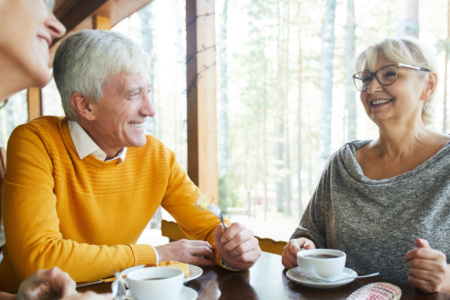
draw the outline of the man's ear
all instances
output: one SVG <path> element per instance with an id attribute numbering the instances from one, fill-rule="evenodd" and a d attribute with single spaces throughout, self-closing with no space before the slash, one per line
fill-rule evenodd
<path id="1" fill-rule="evenodd" d="M 91 121 L 95 119 L 94 108 L 94 106 L 91 100 L 81 93 L 76 92 L 74 93 L 73 93 L 70 100 L 72 105 L 77 112 L 79 116 L 87 120 Z"/>
<path id="2" fill-rule="evenodd" d="M 437 74 L 435 73 L 429 72 L 429 75 L 424 86 L 424 88 L 421 95 L 421 99 L 427 101 L 429 100 L 435 91 L 437 84 Z"/>

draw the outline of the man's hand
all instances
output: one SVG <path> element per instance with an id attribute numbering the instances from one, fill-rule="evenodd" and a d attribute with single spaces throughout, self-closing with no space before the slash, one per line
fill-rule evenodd
<path id="1" fill-rule="evenodd" d="M 449 293 L 450 291 L 450 267 L 447 263 L 446 256 L 441 252 L 431 248 L 427 240 L 416 238 L 415 243 L 417 248 L 410 251 L 406 254 L 405 259 L 409 267 L 408 275 L 409 275 L 408 281 L 414 286 L 428 293 L 439 291 Z"/>
<path id="2" fill-rule="evenodd" d="M 283 248 L 282 259 L 282 263 L 286 269 L 290 269 L 298 265 L 297 258 L 297 252 L 301 251 L 302 250 L 314 249 L 316 248 L 314 242 L 307 238 L 301 237 L 302 238 L 298 238 L 290 240 L 287 245 Z"/>
<path id="3" fill-rule="evenodd" d="M 160 261 L 164 261 L 173 260 L 185 263 L 196 265 L 215 266 L 214 251 L 212 247 L 208 242 L 204 241 L 194 240 L 189 240 L 183 239 L 181 240 L 155 247 L 158 253 Z"/>
<path id="4" fill-rule="evenodd" d="M 222 224 L 218 225 L 214 233 L 214 237 L 217 250 L 223 260 L 233 268 L 241 270 L 248 270 L 257 260 L 261 254 L 261 250 L 259 246 L 258 240 L 254 237 L 253 232 L 240 223 L 233 223 L 225 230 Z"/>

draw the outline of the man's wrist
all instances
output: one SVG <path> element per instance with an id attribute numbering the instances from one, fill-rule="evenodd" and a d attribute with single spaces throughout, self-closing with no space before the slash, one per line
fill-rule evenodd
<path id="1" fill-rule="evenodd" d="M 157 247 L 155 247 L 152 245 L 150 245 L 154 251 L 155 255 L 156 263 L 157 265 L 160 261 L 159 260 L 159 254 L 156 248 Z"/>

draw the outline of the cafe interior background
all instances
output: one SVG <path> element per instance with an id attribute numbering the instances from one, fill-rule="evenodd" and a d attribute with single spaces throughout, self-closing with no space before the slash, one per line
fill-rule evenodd
<path id="1" fill-rule="evenodd" d="M 370 139 L 377 136 L 376 128 L 367 117 L 351 80 L 354 56 L 368 44 L 387 36 L 405 34 L 416 35 L 438 54 L 441 83 L 435 105 L 435 122 L 432 126 L 441 132 L 449 133 L 450 122 L 447 95 L 447 57 L 450 50 L 449 27 L 449 13 L 450 1 L 438 0 L 318 0 L 215 0 L 216 62 L 217 140 L 218 204 L 229 218 L 245 223 L 259 236 L 286 242 L 296 226 L 317 184 L 320 175 L 329 156 L 347 141 L 358 139 Z M 148 120 L 146 126 L 147 133 L 156 136 L 174 151 L 182 165 L 187 168 L 188 149 L 187 142 L 186 27 L 186 0 L 153 0 L 149 4 L 114 26 L 111 30 L 124 33 L 139 42 L 151 56 L 153 62 L 149 75 L 153 84 L 152 97 L 157 113 L 155 117 Z M 0 106 L 0 146 L 5 148 L 9 136 L 14 127 L 27 121 L 27 91 L 22 91 Z M 54 81 L 42 90 L 42 115 L 64 115 Z M 153 221 L 148 233 L 152 238 L 159 233 L 159 221 Z M 160 217 L 170 219 L 167 213 L 162 211 Z"/>

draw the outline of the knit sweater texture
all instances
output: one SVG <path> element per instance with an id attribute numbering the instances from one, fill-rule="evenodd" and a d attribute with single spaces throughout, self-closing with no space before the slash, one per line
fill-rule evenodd
<path id="1" fill-rule="evenodd" d="M 200 193 L 177 161 L 173 152 L 152 136 L 147 136 L 146 146 L 128 149 L 126 159 L 122 165 L 116 160 L 106 162 L 96 159 L 92 154 L 80 161 L 71 138 L 67 119 L 54 117 L 42 117 L 15 128 L 8 143 L 7 154 L 8 167 L 4 179 L 3 212 L 6 244 L 3 249 L 4 258 L 0 264 L 0 291 L 16 291 L 19 283 L 39 269 L 47 269 L 56 266 L 67 272 L 77 282 L 96 280 L 111 276 L 114 271 L 138 265 L 156 262 L 156 256 L 152 246 L 145 244 L 135 244 L 160 204 L 172 215 L 186 234 L 192 239 L 208 241 L 214 248 L 213 232 L 220 221 L 212 213 L 198 211 L 195 207 L 195 202 Z M 217 250 L 215 262 L 219 263 Z"/>
<path id="2" fill-rule="evenodd" d="M 330 248 L 344 250 L 347 254 L 347 267 L 354 269 L 359 275 L 379 271 L 381 278 L 400 281 L 408 281 L 408 266 L 405 260 L 406 253 L 415 248 L 414 242 L 417 237 L 427 239 L 431 247 L 444 253 L 449 264 L 450 254 L 450 244 L 449 240 L 450 220 L 450 143 L 443 147 L 439 152 L 415 169 L 395 177 L 381 180 L 372 180 L 364 176 L 356 158 L 356 151 L 371 141 L 355 141 L 345 145 L 332 156 L 316 190 L 303 216 L 299 226 L 291 238 L 305 236 L 313 240 L 317 248 Z"/>

